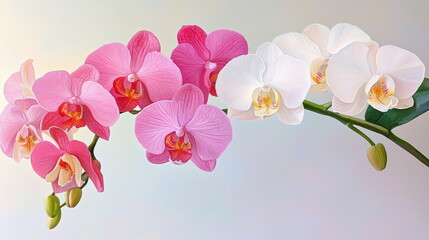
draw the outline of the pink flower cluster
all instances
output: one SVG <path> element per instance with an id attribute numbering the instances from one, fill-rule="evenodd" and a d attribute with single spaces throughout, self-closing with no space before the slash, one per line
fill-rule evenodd
<path id="1" fill-rule="evenodd" d="M 232 129 L 228 118 L 222 110 L 207 104 L 209 94 L 216 96 L 216 82 L 218 73 L 231 59 L 248 53 L 247 43 L 243 36 L 233 31 L 219 30 L 207 35 L 199 26 L 184 26 L 178 33 L 178 45 L 172 54 L 171 59 L 160 53 L 160 43 L 154 34 L 148 31 L 138 31 L 127 44 L 113 43 L 102 46 L 87 57 L 83 65 L 70 74 L 64 70 L 50 72 L 36 79 L 31 59 L 22 64 L 20 71 L 15 73 L 6 81 L 4 92 L 8 104 L 0 115 L 0 145 L 3 152 L 8 156 L 18 161 L 22 159 L 31 159 L 32 167 L 37 174 L 51 184 L 55 193 L 60 193 L 83 185 L 81 174 L 85 172 L 100 192 L 104 190 L 103 177 L 98 162 L 94 159 L 86 144 L 72 138 L 78 128 L 86 127 L 102 139 L 109 140 L 111 127 L 118 121 L 120 113 L 135 110 L 137 106 L 141 111 L 136 119 L 135 132 L 137 139 L 146 150 L 147 159 L 152 163 L 159 164 L 171 161 L 176 164 L 183 164 L 190 160 L 199 168 L 205 171 L 213 171 L 217 159 L 224 151 L 232 139 Z M 44 134 L 52 138 L 54 143 L 47 140 Z"/>

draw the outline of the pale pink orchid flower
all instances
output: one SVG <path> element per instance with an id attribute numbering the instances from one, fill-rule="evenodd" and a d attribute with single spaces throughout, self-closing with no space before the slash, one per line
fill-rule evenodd
<path id="1" fill-rule="evenodd" d="M 214 106 L 204 104 L 204 97 L 200 89 L 191 84 L 185 84 L 174 96 L 171 101 L 166 100 L 157 102 L 145 108 L 136 118 L 135 131 L 136 137 L 143 147 L 147 150 L 146 154 L 147 158 L 151 163 L 160 164 L 170 161 L 176 164 L 183 164 L 190 160 L 199 168 L 205 171 L 213 171 L 216 165 L 216 160 L 226 149 L 232 139 L 232 128 L 229 120 L 224 112 L 218 108 Z"/>
<path id="2" fill-rule="evenodd" d="M 46 113 L 47 112 L 38 105 L 33 105 L 28 108 L 28 110 L 24 110 L 12 104 L 8 104 L 0 115 L 0 145 L 4 153 L 18 162 L 22 159 L 30 159 L 30 155 L 37 143 L 43 140 L 40 126 L 41 124 L 41 120 Z"/>
<path id="3" fill-rule="evenodd" d="M 177 34 L 177 38 L 179 45 L 173 50 L 171 58 L 180 69 L 183 77 L 183 83 L 190 83 L 195 85 L 201 89 L 203 93 L 205 102 L 207 102 L 209 94 L 217 97 L 216 86 L 217 76 L 225 65 L 234 58 L 248 53 L 248 45 L 246 39 L 240 34 L 234 31 L 226 30 L 217 30 L 207 35 L 205 31 L 198 26 L 192 26 L 188 25 L 182 27 Z"/>
<path id="4" fill-rule="evenodd" d="M 61 128 L 53 127 L 49 130 L 52 137 L 58 145 L 58 147 L 52 143 L 47 141 L 43 141 L 37 144 L 31 155 L 31 163 L 34 171 L 41 177 L 52 184 L 52 186 L 54 193 L 60 193 L 76 187 L 81 187 L 83 183 L 80 175 L 85 171 L 99 192 L 104 192 L 104 185 L 103 176 L 99 169 L 95 165 L 91 157 L 91 155 L 86 145 L 82 142 L 75 140 L 70 141 L 65 133 Z"/>
<path id="5" fill-rule="evenodd" d="M 4 93 L 5 97 L 10 104 L 13 104 L 26 111 L 30 106 L 37 104 L 37 102 L 32 91 L 32 87 L 35 81 L 35 77 L 34 68 L 32 64 L 33 60 L 29 59 L 22 64 L 20 71 L 13 74 L 6 80 L 4 88 Z"/>
<path id="6" fill-rule="evenodd" d="M 95 134 L 108 141 L 110 134 L 109 127 L 113 125 L 119 118 L 119 111 L 114 99 L 109 92 L 98 83 L 99 74 L 96 68 L 90 65 L 83 65 L 71 74 L 65 71 L 54 71 L 48 73 L 34 83 L 33 88 L 34 93 L 41 107 L 48 111 L 42 122 L 42 130 L 46 130 L 53 126 L 58 126 L 65 130 L 69 130 L 73 127 L 79 128 L 86 126 Z"/>
<path id="7" fill-rule="evenodd" d="M 160 45 L 158 40 L 154 34 L 148 31 L 139 31 L 132 37 L 127 46 L 119 43 L 113 43 L 102 46 L 87 57 L 85 63 L 95 66 L 100 71 L 100 79 L 99 83 L 113 95 L 119 108 L 120 112 L 130 111 L 138 105 L 141 109 L 154 102 L 161 100 L 171 100 L 175 92 L 179 89 L 182 84 L 182 78 L 179 69 L 171 60 L 160 53 Z"/>

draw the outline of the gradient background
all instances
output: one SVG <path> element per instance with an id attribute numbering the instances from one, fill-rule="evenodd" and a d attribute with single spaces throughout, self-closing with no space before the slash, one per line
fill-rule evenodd
<path id="1" fill-rule="evenodd" d="M 92 185 L 85 189 L 82 201 L 75 209 L 63 209 L 63 218 L 59 226 L 50 232 L 46 227 L 42 199 L 51 192 L 50 186 L 33 172 L 28 160 L 19 164 L 0 154 L 0 239 L 190 239 L 429 239 L 429 169 L 406 152 L 379 135 L 370 133 L 374 141 L 385 143 L 389 156 L 387 168 L 382 172 L 375 172 L 366 159 L 367 142 L 334 120 L 306 112 L 303 123 L 298 126 L 286 126 L 275 118 L 253 122 L 233 122 L 234 140 L 219 160 L 217 168 L 212 174 L 201 171 L 191 164 L 176 166 L 171 164 L 152 165 L 145 159 L 143 150 L 133 135 L 134 116 L 124 115 L 112 129 L 111 142 L 100 141 L 96 149 L 105 178 L 105 193 L 99 194 Z M 71 72 L 82 64 L 86 56 L 101 45 L 112 42 L 126 43 L 136 31 L 145 29 L 154 32 L 161 41 L 163 54 L 169 55 L 176 44 L 176 33 L 183 24 L 198 24 L 208 32 L 222 28 L 236 30 L 247 38 L 251 52 L 255 51 L 258 45 L 281 34 L 292 31 L 301 32 L 307 25 L 317 22 L 331 27 L 340 22 L 348 22 L 359 26 L 381 44 L 393 44 L 415 52 L 429 67 L 429 4 L 426 0 L 364 1 L 251 1 L 247 0 L 187 1 L 72 1 L 54 0 L 36 1 L 0 0 L 0 85 L 4 85 L 5 80 L 28 58 L 33 58 L 37 78 L 48 71 L 64 69 Z M 425 154 L 429 156 L 429 115 L 425 114 L 412 122 L 395 129 L 396 133 L 413 144 Z M 88 143 L 92 135 L 81 130 L 78 137 Z M 321 102 L 329 101 L 330 95 L 308 98 Z M 1 95 L 0 108 L 5 106 L 6 100 Z"/>

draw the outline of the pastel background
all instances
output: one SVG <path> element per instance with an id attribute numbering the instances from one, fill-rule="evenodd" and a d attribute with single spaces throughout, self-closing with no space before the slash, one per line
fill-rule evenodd
<path id="1" fill-rule="evenodd" d="M 286 126 L 275 118 L 253 122 L 232 121 L 235 139 L 219 160 L 214 173 L 202 172 L 192 165 L 152 165 L 145 159 L 143 150 L 133 135 L 134 116 L 124 114 L 112 129 L 111 142 L 100 141 L 96 153 L 101 162 L 105 178 L 105 193 L 99 194 L 92 185 L 86 188 L 81 203 L 74 209 L 64 209 L 61 224 L 50 232 L 46 227 L 42 199 L 51 192 L 49 185 L 33 172 L 28 160 L 18 164 L 0 153 L 0 239 L 239 239 L 429 239 L 429 169 L 409 154 L 379 135 L 369 133 L 375 142 L 384 142 L 389 156 L 387 168 L 382 172 L 375 172 L 366 159 L 367 142 L 334 120 L 307 112 L 300 126 Z M 154 32 L 162 43 L 162 52 L 169 56 L 176 43 L 176 33 L 183 24 L 198 24 L 208 32 L 222 28 L 236 30 L 247 38 L 251 52 L 255 51 L 258 45 L 286 32 L 303 30 L 307 25 L 317 22 L 331 27 L 340 22 L 348 22 L 359 26 L 381 44 L 392 44 L 415 52 L 429 68 L 429 4 L 428 0 L 308 1 L 251 1 L 247 0 L 187 1 L 82 1 L 47 0 L 41 1 L 0 0 L 0 86 L 28 58 L 33 58 L 37 78 L 49 71 L 63 69 L 71 72 L 82 64 L 86 56 L 101 45 L 112 42 L 126 43 L 136 31 L 145 29 Z M 429 114 L 425 114 L 412 122 L 394 131 L 408 141 L 429 156 Z M 92 140 L 89 133 L 81 131 L 78 136 L 86 142 Z M 308 98 L 321 102 L 329 101 L 330 95 Z M 1 93 L 0 108 L 4 108 L 6 101 Z M 220 101 L 212 101 L 215 105 L 222 106 Z"/>

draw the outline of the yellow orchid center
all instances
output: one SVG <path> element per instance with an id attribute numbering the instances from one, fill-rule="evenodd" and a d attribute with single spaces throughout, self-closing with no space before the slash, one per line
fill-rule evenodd
<path id="1" fill-rule="evenodd" d="M 373 84 L 368 93 L 368 101 L 376 104 L 380 104 L 386 106 L 390 105 L 392 101 L 392 97 L 394 94 L 394 87 L 393 82 L 391 78 L 386 76 L 380 76 L 377 81 Z"/>
<path id="2" fill-rule="evenodd" d="M 21 158 L 25 158 L 29 159 L 31 155 L 31 153 L 35 146 L 40 140 L 36 133 L 35 132 L 31 127 L 25 126 L 17 133 L 16 140 L 13 153 L 13 157 L 16 161 L 20 161 Z"/>
<path id="3" fill-rule="evenodd" d="M 252 98 L 252 102 L 254 106 L 254 112 L 255 116 L 266 117 L 270 116 L 277 112 L 280 106 L 280 96 L 277 91 L 266 86 L 264 86 L 264 87 L 256 89 L 253 94 Z"/>
<path id="4" fill-rule="evenodd" d="M 314 60 L 313 61 L 311 64 L 310 72 L 312 80 L 317 84 L 324 84 L 326 81 L 326 70 L 328 66 L 328 63 L 329 59 L 323 58 L 318 58 Z"/>

